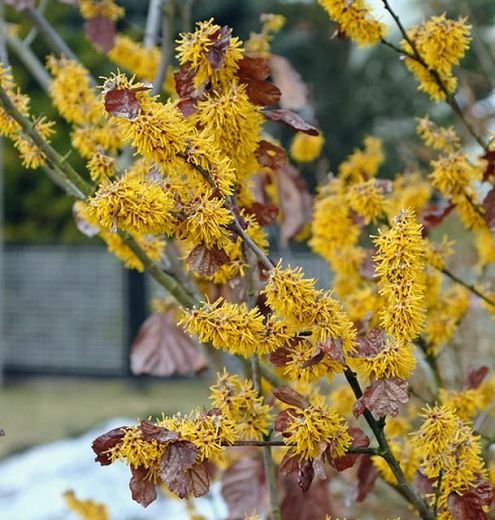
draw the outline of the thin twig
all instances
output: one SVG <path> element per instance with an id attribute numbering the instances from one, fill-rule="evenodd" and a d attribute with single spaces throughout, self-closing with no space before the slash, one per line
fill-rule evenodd
<path id="1" fill-rule="evenodd" d="M 8 30 L 7 25 L 5 19 L 5 7 L 4 0 L 0 0 L 0 61 L 6 68 L 9 64 L 8 54 L 7 52 L 6 41 Z"/>
<path id="2" fill-rule="evenodd" d="M 293 445 L 285 443 L 283 440 L 238 440 L 227 446 L 243 447 L 244 446 L 256 446 L 263 447 L 261 446 L 278 447 L 290 447 Z M 361 454 L 376 455 L 381 456 L 382 453 L 379 447 L 350 447 L 345 451 L 348 453 L 357 454 Z"/>
<path id="3" fill-rule="evenodd" d="M 143 43 L 144 47 L 148 49 L 153 47 L 157 44 L 158 34 L 160 26 L 160 22 L 162 18 L 161 13 L 162 6 L 163 0 L 150 0 L 148 10 L 145 27 Z"/>
<path id="4" fill-rule="evenodd" d="M 26 47 L 29 47 L 33 42 L 39 32 L 37 26 L 35 26 L 31 28 L 31 29 L 27 36 L 26 36 L 22 42 Z M 41 0 L 38 7 L 38 11 L 43 14 L 48 4 L 48 0 Z"/>
<path id="5" fill-rule="evenodd" d="M 165 0 L 165 5 L 163 6 L 162 21 L 161 57 L 159 67 L 155 76 L 151 93 L 151 95 L 156 95 L 160 93 L 165 79 L 167 70 L 172 61 L 173 53 L 172 53 L 174 38 L 174 32 L 175 10 L 174 0 Z"/>
<path id="6" fill-rule="evenodd" d="M 397 487 L 400 491 L 418 511 L 423 520 L 434 520 L 435 517 L 423 499 L 412 486 L 408 483 L 403 471 L 398 461 L 393 454 L 384 433 L 384 421 L 377 421 L 369 410 L 365 409 L 363 415 L 366 421 L 374 434 L 379 446 L 382 451 L 381 456 L 385 459 L 397 481 Z M 344 374 L 356 398 L 359 399 L 363 394 L 358 380 L 355 373 L 351 369 L 347 368 Z"/>
<path id="7" fill-rule="evenodd" d="M 464 287 L 472 293 L 490 305 L 495 307 L 495 301 L 488 297 L 484 294 L 479 291 L 474 285 L 466 282 L 457 276 L 445 267 L 439 270 L 452 280 L 460 285 Z"/>

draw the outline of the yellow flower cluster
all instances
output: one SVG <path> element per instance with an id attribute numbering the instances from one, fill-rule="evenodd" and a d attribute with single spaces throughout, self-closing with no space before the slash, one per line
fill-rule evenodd
<path id="1" fill-rule="evenodd" d="M 95 152 L 87 164 L 91 179 L 96 183 L 99 184 L 107 180 L 115 175 L 116 167 L 116 159 L 112 157 L 101 152 Z"/>
<path id="2" fill-rule="evenodd" d="M 49 92 L 54 105 L 62 116 L 70 123 L 74 123 L 79 125 L 86 124 L 92 125 L 98 122 L 102 116 L 102 108 L 99 102 L 95 89 L 91 87 L 90 82 L 89 73 L 81 64 L 63 57 L 58 59 L 53 56 L 49 56 L 47 63 L 47 67 L 53 76 L 53 79 L 50 84 Z"/>
<path id="3" fill-rule="evenodd" d="M 233 82 L 235 73 L 238 69 L 238 62 L 243 56 L 242 44 L 237 37 L 231 37 L 224 55 L 223 60 L 218 70 L 213 66 L 208 58 L 208 53 L 222 35 L 222 28 L 214 23 L 212 19 L 205 21 L 201 21 L 197 23 L 196 31 L 192 33 L 182 33 L 178 41 L 178 45 L 176 49 L 178 58 L 181 65 L 189 62 L 195 73 L 194 83 L 196 87 L 200 86 L 206 81 L 211 81 L 213 88 L 220 86 L 228 86 Z"/>
<path id="4" fill-rule="evenodd" d="M 425 117 L 417 119 L 417 133 L 426 146 L 430 147 L 448 154 L 459 150 L 460 146 L 460 141 L 453 127 L 439 127 L 429 119 L 428 114 Z"/>
<path id="5" fill-rule="evenodd" d="M 292 450 L 304 460 L 313 460 L 319 453 L 322 443 L 327 443 L 330 447 L 330 454 L 333 459 L 345 455 L 347 449 L 351 444 L 352 439 L 348 431 L 348 425 L 344 418 L 325 404 L 323 399 L 318 396 L 313 399 L 313 403 L 304 409 L 289 409 L 292 420 L 288 428 L 284 432 L 286 445 L 292 445 Z"/>
<path id="6" fill-rule="evenodd" d="M 400 212 L 401 208 L 412 208 L 416 214 L 420 214 L 423 209 L 430 199 L 432 190 L 429 182 L 427 182 L 419 172 L 411 172 L 399 175 L 394 179 L 392 192 L 388 197 L 386 203 L 386 208 L 387 214 L 390 218 Z"/>
<path id="7" fill-rule="evenodd" d="M 107 508 L 104 504 L 100 504 L 92 500 L 82 500 L 77 498 L 72 490 L 71 490 L 64 493 L 64 499 L 69 509 L 83 520 L 110 520 L 110 517 L 108 513 Z"/>
<path id="8" fill-rule="evenodd" d="M 79 0 L 79 9 L 83 18 L 88 19 L 99 17 L 107 18 L 112 20 L 116 20 L 124 16 L 125 12 L 125 9 L 115 4 L 114 0 Z"/>
<path id="9" fill-rule="evenodd" d="M 202 307 L 184 311 L 184 317 L 180 322 L 190 335 L 198 334 L 199 342 L 210 342 L 216 348 L 246 357 L 256 354 L 265 354 L 274 351 L 289 339 L 286 325 L 276 319 L 269 319 L 267 324 L 257 308 L 250 309 L 244 304 L 237 304 L 226 302 L 222 297 L 212 303 L 206 302 Z"/>
<path id="10" fill-rule="evenodd" d="M 400 340 L 408 341 L 417 336 L 423 327 L 424 315 L 423 305 L 425 292 L 424 269 L 424 245 L 421 233 L 421 226 L 416 223 L 414 211 L 410 210 L 405 210 L 393 219 L 390 229 L 375 238 L 377 253 L 375 257 L 377 274 L 379 278 L 378 284 L 380 293 L 385 299 L 385 307 L 381 312 L 381 325 L 385 331 Z"/>
<path id="11" fill-rule="evenodd" d="M 319 4 L 326 10 L 331 19 L 337 22 L 341 31 L 360 46 L 364 46 L 373 45 L 379 42 L 381 38 L 385 35 L 386 30 L 386 26 L 373 17 L 371 10 L 365 0 L 354 0 L 350 2 L 347 0 L 318 0 Z"/>
<path id="12" fill-rule="evenodd" d="M 33 142 L 31 138 L 19 132 L 14 139 L 14 147 L 18 150 L 24 167 L 31 169 L 35 169 L 45 164 L 46 157 L 44 152 Z M 55 121 L 49 121 L 43 116 L 35 121 L 33 125 L 40 135 L 45 141 L 50 142 L 50 137 L 54 134 Z"/>
<path id="13" fill-rule="evenodd" d="M 405 61 L 406 65 L 415 76 L 419 83 L 419 89 L 429 94 L 434 100 L 439 101 L 445 99 L 445 93 L 438 83 L 432 71 L 436 72 L 450 94 L 457 88 L 457 80 L 452 72 L 453 66 L 459 64 L 469 46 L 470 40 L 470 26 L 466 24 L 466 19 L 462 18 L 456 21 L 447 19 L 444 14 L 430 18 L 420 26 L 413 27 L 408 33 L 409 38 L 413 41 L 426 67 L 414 58 L 407 57 Z M 413 50 L 407 41 L 403 40 L 400 44 L 404 50 L 412 54 Z"/>
<path id="14" fill-rule="evenodd" d="M 490 394 L 487 395 L 485 386 L 483 384 L 475 388 L 469 388 L 458 391 L 441 388 L 439 392 L 439 398 L 442 403 L 443 404 L 455 410 L 456 415 L 464 422 L 471 422 L 479 412 L 489 405 L 492 400 Z"/>
<path id="15" fill-rule="evenodd" d="M 210 399 L 214 407 L 219 408 L 223 416 L 230 418 L 236 423 L 238 430 L 238 439 L 243 439 L 262 440 L 268 433 L 272 418 L 270 414 L 270 406 L 263 403 L 263 398 L 258 395 L 251 380 L 243 380 L 237 375 L 230 375 L 224 370 L 223 374 L 217 374 L 217 383 L 210 387 Z"/>
<path id="16" fill-rule="evenodd" d="M 139 78 L 150 82 L 154 80 L 160 61 L 160 52 L 159 48 L 155 46 L 147 48 L 125 35 L 117 34 L 114 45 L 108 53 L 108 58 L 118 65 L 128 70 Z"/>
<path id="17" fill-rule="evenodd" d="M 278 33 L 283 27 L 285 25 L 286 19 L 283 15 L 270 13 L 262 13 L 260 16 L 260 20 L 262 24 L 262 29 L 260 33 L 251 32 L 249 38 L 245 43 L 245 51 L 248 56 L 255 58 L 261 58 L 268 59 L 270 56 L 271 44 L 274 34 Z"/>
<path id="18" fill-rule="evenodd" d="M 411 437 L 411 445 L 418 450 L 422 471 L 426 477 L 435 479 L 442 475 L 439 503 L 439 511 L 446 510 L 447 497 L 453 492 L 463 495 L 476 480 L 480 476 L 487 475 L 481 455 L 481 446 L 478 438 L 474 433 L 471 427 L 462 421 L 452 408 L 444 405 L 431 408 L 427 406 L 421 415 L 425 419 L 418 431 L 413 433 Z"/>
<path id="19" fill-rule="evenodd" d="M 491 263 L 495 263 L 495 240 L 491 231 L 487 228 L 481 228 L 483 229 L 476 230 L 475 241 L 476 248 L 478 256 L 478 268 L 481 268 Z"/>
<path id="20" fill-rule="evenodd" d="M 323 134 L 321 133 L 316 136 L 312 136 L 302 132 L 298 132 L 293 138 L 290 149 L 290 154 L 293 159 L 298 162 L 309 162 L 313 161 L 319 157 L 325 141 Z"/>
<path id="21" fill-rule="evenodd" d="M 29 115 L 29 107 L 30 101 L 28 96 L 20 93 L 18 88 L 16 89 L 10 69 L 7 68 L 0 64 L 0 84 L 7 94 L 12 102 L 22 115 L 26 117 Z M 20 130 L 20 126 L 11 115 L 9 115 L 5 109 L 0 106 L 0 136 L 6 137 L 12 140 Z"/>
<path id="22" fill-rule="evenodd" d="M 382 141 L 378 138 L 369 136 L 364 139 L 364 150 L 356 149 L 339 167 L 339 177 L 343 180 L 349 182 L 362 182 L 376 176 L 378 170 L 384 159 L 384 155 L 382 149 Z"/>
<path id="23" fill-rule="evenodd" d="M 369 224 L 371 222 L 375 222 L 377 218 L 381 216 L 384 210 L 385 203 L 385 199 L 383 186 L 378 183 L 375 179 L 370 179 L 370 180 L 356 183 L 351 187 L 348 195 L 350 208 L 363 218 L 365 224 Z"/>

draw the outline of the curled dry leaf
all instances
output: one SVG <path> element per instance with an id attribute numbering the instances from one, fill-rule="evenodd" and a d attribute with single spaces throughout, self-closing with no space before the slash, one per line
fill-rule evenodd
<path id="1" fill-rule="evenodd" d="M 280 347 L 280 348 L 269 354 L 269 358 L 270 362 L 276 367 L 280 368 L 286 366 L 290 359 L 290 353 L 288 349 L 284 347 Z"/>
<path id="2" fill-rule="evenodd" d="M 281 94 L 280 89 L 265 79 L 269 76 L 270 70 L 265 59 L 261 58 L 253 58 L 245 56 L 239 63 L 238 75 L 240 82 L 246 85 L 246 92 L 252 103 L 262 106 L 270 106 L 276 103 L 280 100 Z"/>
<path id="3" fill-rule="evenodd" d="M 115 89 L 106 92 L 104 101 L 105 109 L 110 115 L 127 119 L 132 120 L 136 118 L 140 111 L 140 105 L 134 90 L 130 89 Z"/>
<path id="4" fill-rule="evenodd" d="M 277 470 L 282 474 L 287 475 L 294 472 L 298 470 L 301 460 L 299 455 L 295 455 L 293 451 L 289 450 L 285 454 Z"/>
<path id="5" fill-rule="evenodd" d="M 278 399 L 288 405 L 303 409 L 307 408 L 309 405 L 308 401 L 300 394 L 294 390 L 287 387 L 280 387 L 272 390 L 273 395 Z"/>
<path id="6" fill-rule="evenodd" d="M 152 314 L 141 327 L 131 347 L 131 369 L 134 374 L 148 374 L 160 377 L 198 373 L 207 367 L 206 361 L 197 342 L 189 336 L 177 325 L 173 309 L 170 309 L 163 314 Z"/>
<path id="7" fill-rule="evenodd" d="M 365 390 L 361 398 L 357 400 L 353 408 L 353 412 L 356 418 L 363 413 L 366 408 L 368 410 L 378 417 L 383 417 L 387 415 L 394 417 L 398 416 L 400 404 L 404 404 L 408 402 L 409 398 L 407 380 L 396 378 L 373 380 Z"/>
<path id="8" fill-rule="evenodd" d="M 283 109 L 277 109 L 273 110 L 262 111 L 266 119 L 276 122 L 281 122 L 285 124 L 294 131 L 299 131 L 316 137 L 320 133 L 318 129 L 308 123 L 300 116 L 294 112 Z"/>
<path id="9" fill-rule="evenodd" d="M 227 26 L 223 26 L 209 38 L 215 42 L 210 46 L 206 58 L 212 66 L 215 72 L 219 71 L 223 64 L 225 57 L 226 50 L 228 49 L 231 38 L 231 29 Z"/>
<path id="10" fill-rule="evenodd" d="M 186 262 L 192 271 L 201 276 L 211 276 L 217 272 L 219 268 L 228 263 L 229 263 L 230 259 L 226 252 L 218 247 L 208 248 L 203 244 L 199 244 L 192 250 L 186 259 Z"/>
<path id="11" fill-rule="evenodd" d="M 269 59 L 269 66 L 274 83 L 278 87 L 282 94 L 280 101 L 280 105 L 283 109 L 296 110 L 300 109 L 308 105 L 308 90 L 300 75 L 286 58 L 279 55 L 272 54 Z"/>
<path id="12" fill-rule="evenodd" d="M 168 484 L 169 490 L 181 498 L 184 498 L 190 496 L 200 497 L 204 495 L 209 491 L 210 483 L 210 478 L 206 461 L 195 464 L 189 468 L 182 474 Z"/>
<path id="13" fill-rule="evenodd" d="M 447 508 L 454 520 L 484 520 L 488 518 L 483 508 L 491 505 L 494 499 L 494 490 L 491 484 L 479 476 L 476 485 L 470 488 L 461 495 L 452 492 L 447 499 Z"/>
<path id="14" fill-rule="evenodd" d="M 322 353 L 327 356 L 331 359 L 340 363 L 343 364 L 345 363 L 344 354 L 342 345 L 343 345 L 341 338 L 328 338 L 325 342 L 321 342 L 318 346 Z"/>
<path id="15" fill-rule="evenodd" d="M 103 466 L 111 464 L 111 454 L 107 451 L 121 443 L 125 434 L 127 427 L 123 426 L 121 427 L 115 428 L 97 437 L 92 444 L 92 448 L 96 455 L 95 461 L 100 463 Z"/>
<path id="16" fill-rule="evenodd" d="M 315 351 L 311 358 L 306 361 L 300 365 L 302 369 L 303 368 L 307 368 L 311 366 L 313 366 L 321 362 L 325 355 L 325 352 L 318 346 Z"/>
<path id="17" fill-rule="evenodd" d="M 163 443 L 174 442 L 178 441 L 180 437 L 179 433 L 167 429 L 156 425 L 146 420 L 141 420 L 139 427 L 141 433 L 141 437 L 144 441 L 148 442 L 152 442 L 154 440 L 159 443 Z"/>
<path id="18" fill-rule="evenodd" d="M 495 188 L 492 188 L 488 193 L 483 201 L 483 206 L 485 210 L 484 218 L 489 228 L 495 237 Z"/>
<path id="19" fill-rule="evenodd" d="M 490 150 L 480 157 L 487 162 L 483 175 L 483 181 L 486 181 L 490 179 L 495 177 L 495 150 Z"/>
<path id="20" fill-rule="evenodd" d="M 277 432 L 282 433 L 283 436 L 286 436 L 285 432 L 288 428 L 292 422 L 299 414 L 294 407 L 290 409 L 282 410 L 278 415 L 275 421 L 274 426 L 274 430 Z"/>
<path id="21" fill-rule="evenodd" d="M 246 212 L 254 216 L 259 225 L 263 226 L 267 226 L 273 223 L 276 218 L 278 214 L 278 208 L 273 204 L 269 203 L 265 204 L 258 202 L 254 202 L 250 207 L 246 208 Z"/>
<path id="22" fill-rule="evenodd" d="M 419 219 L 423 227 L 423 233 L 427 236 L 432 228 L 436 227 L 441 224 L 454 208 L 454 205 L 449 201 L 442 199 L 441 201 L 434 203 L 430 203 L 424 210 L 420 215 Z"/>
<path id="23" fill-rule="evenodd" d="M 113 47 L 115 43 L 116 32 L 115 23 L 109 18 L 99 16 L 87 20 L 84 25 L 84 31 L 86 36 L 91 43 L 105 53 L 109 52 Z"/>
<path id="24" fill-rule="evenodd" d="M 385 336 L 383 331 L 378 328 L 374 328 L 365 336 L 361 336 L 357 338 L 357 346 L 355 356 L 360 357 L 374 357 L 382 351 L 385 344 Z"/>
<path id="25" fill-rule="evenodd" d="M 347 430 L 352 438 L 351 447 L 354 448 L 365 448 L 369 446 L 370 442 L 368 436 L 358 427 L 352 426 Z M 358 458 L 363 455 L 358 454 L 350 453 L 343 456 L 329 460 L 332 466 L 339 471 L 343 471 L 353 466 Z"/>
<path id="26" fill-rule="evenodd" d="M 313 466 L 313 462 L 309 460 L 305 460 L 300 462 L 298 470 L 298 483 L 300 487 L 304 493 L 308 491 L 314 478 L 315 473 Z"/>
<path id="27" fill-rule="evenodd" d="M 373 487 L 379 475 L 379 472 L 373 464 L 371 457 L 368 455 L 363 455 L 361 458 L 357 473 L 357 477 L 356 486 L 353 492 L 353 495 L 356 502 L 363 502 Z"/>
<path id="28" fill-rule="evenodd" d="M 163 482 L 168 485 L 177 478 L 181 478 L 182 474 L 188 469 L 195 464 L 197 453 L 197 448 L 192 442 L 186 441 L 178 441 L 169 444 L 165 450 L 160 463 L 159 475 Z"/>
<path id="29" fill-rule="evenodd" d="M 131 470 L 132 476 L 129 485 L 132 495 L 133 500 L 137 502 L 146 508 L 150 504 L 157 498 L 157 494 L 155 484 L 146 478 L 149 470 L 142 466 L 136 468 L 131 466 Z"/>
<path id="30" fill-rule="evenodd" d="M 257 514 L 263 518 L 268 511 L 268 498 L 262 459 L 259 457 L 247 457 L 240 459 L 230 466 L 225 472 L 222 478 L 221 485 L 221 494 L 226 503 L 229 515 L 228 519 L 236 520 L 251 515 Z"/>
<path id="31" fill-rule="evenodd" d="M 275 171 L 286 166 L 288 162 L 287 156 L 284 150 L 277 146 L 265 140 L 261 140 L 256 151 L 256 155 L 258 162 L 261 166 L 270 168 Z"/>
<path id="32" fill-rule="evenodd" d="M 478 388 L 488 374 L 489 370 L 488 366 L 482 366 L 478 368 L 471 370 L 468 375 L 468 381 L 467 388 L 474 389 Z"/>

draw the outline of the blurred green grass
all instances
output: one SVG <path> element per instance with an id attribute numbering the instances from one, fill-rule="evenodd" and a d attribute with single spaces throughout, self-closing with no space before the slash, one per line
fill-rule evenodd
<path id="1" fill-rule="evenodd" d="M 4 387 L 0 389 L 0 427 L 6 434 L 0 438 L 0 459 L 29 447 L 54 441 L 79 434 L 112 417 L 146 418 L 151 415 L 171 414 L 177 411 L 186 412 L 197 406 L 206 405 L 208 400 L 207 381 L 199 379 L 183 379 L 163 381 L 155 381 L 84 378 L 60 378 L 37 377 L 7 381 Z"/>

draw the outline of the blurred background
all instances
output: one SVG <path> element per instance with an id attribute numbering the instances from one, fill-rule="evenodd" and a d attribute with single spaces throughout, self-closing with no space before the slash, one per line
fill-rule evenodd
<path id="1" fill-rule="evenodd" d="M 0 372 L 0 426 L 6 433 L 0 440 L 0 459 L 25 452 L 28 448 L 80 434 L 112 417 L 143 418 L 165 412 L 186 411 L 207 401 L 209 373 L 190 379 L 163 379 L 131 376 L 129 356 L 130 346 L 140 326 L 149 314 L 149 299 L 157 290 L 148 278 L 127 272 L 98 239 L 90 239 L 78 231 L 72 217 L 72 202 L 42 172 L 24 170 L 10 142 L 3 142 L 1 170 L 3 247 L 0 254 L 2 270 Z M 285 15 L 287 23 L 273 41 L 272 51 L 287 58 L 307 86 L 315 120 L 325 136 L 325 161 L 300 168 L 312 192 L 323 172 L 335 171 L 339 163 L 371 134 L 384 139 L 386 160 L 379 176 L 390 177 L 401 171 L 424 167 L 430 158 L 416 154 L 419 144 L 415 136 L 415 118 L 430 112 L 439 124 L 452 123 L 450 111 L 443 105 L 433 105 L 420 92 L 395 53 L 383 46 L 363 50 L 333 35 L 336 29 L 320 6 L 311 1 L 231 0 L 190 1 L 192 21 L 213 17 L 218 24 L 231 26 L 242 40 L 260 28 L 260 13 L 269 12 Z M 474 25 L 473 49 L 464 60 L 460 76 L 460 102 L 487 125 L 495 111 L 491 96 L 495 82 L 493 74 L 495 3 L 490 0 L 401 0 L 392 3 L 408 26 L 433 13 L 466 14 Z M 96 78 L 116 69 L 85 39 L 80 15 L 74 5 L 56 0 L 40 1 L 45 15 Z M 62 155 L 70 151 L 68 128 L 55 112 L 45 94 L 12 51 L 9 56 L 17 83 L 32 99 L 33 113 L 45 114 L 59 125 L 52 143 Z M 330 286 L 330 274 L 324 262 L 310 253 L 304 243 L 292 243 L 282 249 L 275 239 L 273 256 L 284 256 L 292 265 L 302 265 L 307 275 L 321 278 L 323 286 Z M 118 21 L 118 29 L 138 40 L 142 37 L 149 2 L 119 1 L 126 10 L 126 19 Z M 17 35 L 22 39 L 32 30 L 28 21 L 10 6 L 4 7 L 7 23 L 17 25 Z M 50 51 L 39 34 L 30 47 L 41 58 Z M 458 263 L 469 263 L 475 257 L 468 242 Z M 69 518 L 69 516 L 38 517 L 32 509 L 18 520 Z M 84 170 L 84 161 L 73 151 L 69 160 L 78 170 Z M 277 137 L 285 144 L 290 143 L 290 133 L 278 129 Z M 445 225 L 457 233 L 458 223 L 449 218 Z M 0 519 L 15 520 L 14 513 L 7 517 L 0 506 Z M 0 499 L 9 497 L 8 490 L 2 492 L 0 465 Z M 390 40 L 399 39 L 392 29 Z"/>

